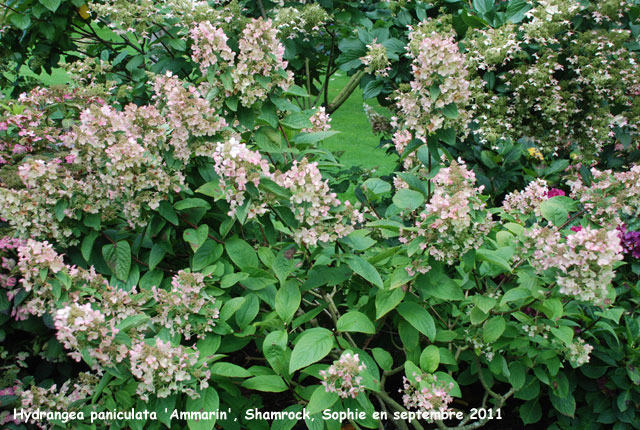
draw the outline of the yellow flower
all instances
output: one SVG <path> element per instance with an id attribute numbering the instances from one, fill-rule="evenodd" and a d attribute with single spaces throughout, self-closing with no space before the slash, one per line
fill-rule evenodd
<path id="1" fill-rule="evenodd" d="M 527 149 L 530 157 L 533 158 L 543 161 L 544 160 L 544 156 L 542 154 L 538 149 L 532 147 Z"/>
<path id="2" fill-rule="evenodd" d="M 83 5 L 77 9 L 78 13 L 81 17 L 83 19 L 88 19 L 90 16 L 90 12 L 88 6 L 85 4 Z"/>

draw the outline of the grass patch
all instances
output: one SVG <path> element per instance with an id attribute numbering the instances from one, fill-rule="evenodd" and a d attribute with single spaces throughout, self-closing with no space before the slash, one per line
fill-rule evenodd
<path id="1" fill-rule="evenodd" d="M 367 169 L 374 169 L 377 176 L 392 173 L 397 163 L 397 156 L 386 154 L 384 149 L 378 147 L 380 138 L 374 135 L 363 108 L 362 90 L 358 87 L 337 111 L 332 116 L 331 129 L 341 132 L 323 142 L 323 147 L 335 154 L 339 154 L 339 161 L 347 167 L 357 166 Z M 329 94 L 331 100 L 348 82 L 348 77 L 339 72 L 330 80 Z M 366 102 L 375 108 L 379 106 L 373 98 Z"/>

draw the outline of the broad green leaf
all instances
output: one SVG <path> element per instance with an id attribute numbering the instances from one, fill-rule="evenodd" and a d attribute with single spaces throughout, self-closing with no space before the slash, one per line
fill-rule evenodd
<path id="1" fill-rule="evenodd" d="M 483 248 L 476 250 L 476 255 L 477 259 L 481 261 L 485 261 L 498 267 L 508 272 L 513 271 L 508 261 L 498 254 L 496 251 L 492 250 L 482 249 Z"/>
<path id="2" fill-rule="evenodd" d="M 576 408 L 576 403 L 573 396 L 570 392 L 567 397 L 561 398 L 552 393 L 549 393 L 549 398 L 553 406 L 556 410 L 562 414 L 570 417 L 574 417 L 575 412 Z"/>
<path id="3" fill-rule="evenodd" d="M 332 349 L 334 344 L 334 337 L 330 330 L 319 327 L 315 327 L 307 330 L 301 334 L 292 352 L 289 367 L 289 373 L 293 373 L 297 370 L 319 361 L 328 355 Z"/>
<path id="4" fill-rule="evenodd" d="M 391 186 L 389 183 L 378 178 L 368 178 L 362 185 L 363 189 L 365 189 L 376 195 L 380 195 L 391 191 Z"/>
<path id="5" fill-rule="evenodd" d="M 514 361 L 509 364 L 509 381 L 513 387 L 516 391 L 521 389 L 524 385 L 526 378 L 525 370 L 526 370 L 525 366 L 521 362 L 517 361 Z"/>
<path id="6" fill-rule="evenodd" d="M 283 285 L 289 275 L 293 269 L 293 260 L 287 258 L 281 253 L 274 259 L 271 266 L 276 276 Z"/>
<path id="7" fill-rule="evenodd" d="M 538 399 L 533 399 L 535 400 L 530 400 L 521 405 L 519 409 L 519 413 L 524 425 L 536 423 L 542 418 L 542 410 Z"/>
<path id="8" fill-rule="evenodd" d="M 131 268 L 131 249 L 129 243 L 126 241 L 119 241 L 116 245 L 115 254 L 116 260 L 115 269 L 114 273 L 117 278 L 123 281 L 126 281 L 129 275 L 129 272 Z"/>
<path id="9" fill-rule="evenodd" d="M 423 194 L 419 192 L 405 188 L 398 191 L 393 197 L 393 203 L 401 209 L 406 210 L 412 211 L 419 207 L 420 205 L 424 203 L 425 198 Z"/>
<path id="10" fill-rule="evenodd" d="M 222 245 L 208 238 L 203 245 L 198 248 L 193 257 L 192 263 L 192 267 L 194 271 L 198 271 L 212 264 L 218 260 L 222 254 L 223 250 Z"/>
<path id="11" fill-rule="evenodd" d="M 94 244 L 99 234 L 97 231 L 92 231 L 87 235 L 86 235 L 82 242 L 81 251 L 82 255 L 86 262 L 89 262 Z"/>
<path id="12" fill-rule="evenodd" d="M 202 199 L 198 198 L 187 198 L 176 202 L 174 206 L 176 210 L 180 211 L 192 208 L 202 208 L 209 209 L 211 208 L 210 204 L 206 201 Z"/>
<path id="13" fill-rule="evenodd" d="M 438 347 L 434 345 L 428 345 L 422 352 L 420 356 L 420 366 L 424 371 L 428 373 L 432 373 L 436 371 L 439 365 L 440 361 L 440 352 Z"/>
<path id="14" fill-rule="evenodd" d="M 398 288 L 393 290 L 381 290 L 376 293 L 375 301 L 376 313 L 376 319 L 379 319 L 393 309 L 405 298 L 405 292 L 402 288 Z"/>
<path id="15" fill-rule="evenodd" d="M 255 250 L 245 241 L 237 237 L 233 237 L 225 240 L 225 248 L 230 258 L 236 265 L 242 269 L 249 267 L 259 267 L 259 261 Z"/>
<path id="16" fill-rule="evenodd" d="M 56 12 L 61 3 L 61 0 L 38 0 L 39 2 L 40 3 L 52 12 Z"/>
<path id="17" fill-rule="evenodd" d="M 429 339 L 429 340 L 434 341 L 436 334 L 436 329 L 434 320 L 427 310 L 418 304 L 411 302 L 403 302 L 397 307 L 398 314 Z"/>
<path id="18" fill-rule="evenodd" d="M 232 363 L 222 362 L 215 362 L 211 367 L 211 373 L 219 376 L 230 377 L 247 378 L 253 375 L 248 371 L 242 367 Z"/>
<path id="19" fill-rule="evenodd" d="M 299 287 L 296 281 L 292 280 L 285 282 L 278 291 L 275 298 L 275 308 L 277 313 L 287 325 L 291 320 L 300 306 L 301 300 L 301 295 Z"/>
<path id="20" fill-rule="evenodd" d="M 375 326 L 365 314 L 357 311 L 350 311 L 339 318 L 337 322 L 337 330 L 343 332 L 357 332 L 369 334 L 375 334 Z"/>
<path id="21" fill-rule="evenodd" d="M 372 351 L 374 359 L 377 362 L 381 369 L 386 370 L 391 370 L 393 366 L 393 358 L 390 353 L 385 350 L 381 348 L 374 348 Z"/>
<path id="22" fill-rule="evenodd" d="M 149 270 L 153 270 L 163 259 L 166 254 L 165 248 L 156 243 L 152 248 L 150 253 L 149 260 Z"/>
<path id="23" fill-rule="evenodd" d="M 219 397 L 217 392 L 213 387 L 209 387 L 198 391 L 200 396 L 195 399 L 187 396 L 185 410 L 189 412 L 206 412 L 217 411 L 219 407 Z M 208 420 L 187 420 L 187 425 L 190 430 L 213 430 L 215 423 L 215 418 Z"/>
<path id="24" fill-rule="evenodd" d="M 335 135 L 339 133 L 339 131 L 329 130 L 327 131 L 323 131 L 310 133 L 306 133 L 298 135 L 294 140 L 295 143 L 300 145 L 307 144 L 313 144 L 327 139 L 330 137 Z"/>
<path id="25" fill-rule="evenodd" d="M 502 316 L 496 316 L 487 321 L 484 326 L 483 331 L 483 340 L 487 343 L 491 343 L 497 341 L 503 333 L 506 327 L 506 322 Z"/>
<path id="26" fill-rule="evenodd" d="M 288 336 L 285 330 L 270 332 L 266 337 L 263 343 L 263 354 L 275 372 L 281 375 L 287 373 L 286 360 L 285 352 L 287 347 Z"/>
<path id="27" fill-rule="evenodd" d="M 338 399 L 337 393 L 331 392 L 327 392 L 324 386 L 320 385 L 314 391 L 312 395 L 306 408 L 309 414 L 314 414 L 322 411 L 329 408 L 335 404 Z"/>
<path id="28" fill-rule="evenodd" d="M 299 130 L 305 128 L 310 128 L 313 126 L 309 119 L 309 115 L 301 112 L 296 112 L 298 113 L 293 113 L 281 120 L 281 124 L 291 129 L 295 130 Z"/>
<path id="29" fill-rule="evenodd" d="M 248 379 L 241 384 L 241 386 L 247 389 L 265 392 L 276 392 L 274 393 L 282 392 L 288 390 L 288 386 L 280 376 L 274 375 L 261 375 Z"/>
<path id="30" fill-rule="evenodd" d="M 384 286 L 380 275 L 373 265 L 372 265 L 366 260 L 361 257 L 355 255 L 351 255 L 347 260 L 348 266 L 356 273 L 376 286 L 382 289 Z"/>

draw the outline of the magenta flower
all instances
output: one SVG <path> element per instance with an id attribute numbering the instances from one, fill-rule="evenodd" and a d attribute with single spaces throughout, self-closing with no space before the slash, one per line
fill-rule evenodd
<path id="1" fill-rule="evenodd" d="M 548 192 L 547 194 L 547 198 L 551 198 L 557 196 L 565 196 L 566 194 L 563 190 L 555 188 L 551 188 Z"/>

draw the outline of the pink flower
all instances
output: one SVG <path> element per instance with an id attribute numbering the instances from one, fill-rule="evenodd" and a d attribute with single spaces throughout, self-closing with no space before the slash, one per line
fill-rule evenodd
<path id="1" fill-rule="evenodd" d="M 557 196 L 565 196 L 566 194 L 563 190 L 555 188 L 551 188 L 548 192 L 547 194 L 547 198 L 551 198 Z"/>

